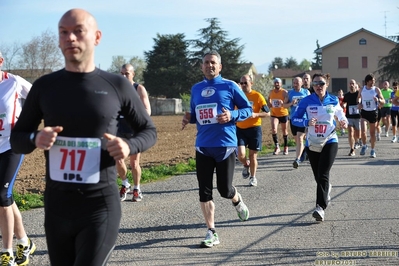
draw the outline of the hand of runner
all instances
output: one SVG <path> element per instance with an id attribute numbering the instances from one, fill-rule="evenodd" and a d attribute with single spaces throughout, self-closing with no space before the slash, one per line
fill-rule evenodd
<path id="1" fill-rule="evenodd" d="M 45 150 L 49 150 L 53 145 L 59 133 L 63 130 L 63 126 L 57 126 L 53 127 L 45 127 L 37 133 L 35 140 L 35 146 L 40 149 Z"/>

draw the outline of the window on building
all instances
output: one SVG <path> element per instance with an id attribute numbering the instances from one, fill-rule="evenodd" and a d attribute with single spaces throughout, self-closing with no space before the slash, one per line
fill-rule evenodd
<path id="1" fill-rule="evenodd" d="M 338 57 L 338 68 L 348 68 L 349 64 L 348 59 L 348 57 Z"/>
<path id="2" fill-rule="evenodd" d="M 368 62 L 367 57 L 363 56 L 365 57 L 362 57 L 362 68 L 367 68 L 368 66 Z"/>
<path id="3" fill-rule="evenodd" d="M 284 79 L 282 79 L 282 85 L 285 85 L 286 84 L 286 80 Z"/>
<path id="4" fill-rule="evenodd" d="M 367 45 L 367 40 L 363 38 L 359 40 L 359 45 Z"/>

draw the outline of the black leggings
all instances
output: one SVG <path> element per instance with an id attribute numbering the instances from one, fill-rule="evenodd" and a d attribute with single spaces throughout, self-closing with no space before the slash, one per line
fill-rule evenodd
<path id="1" fill-rule="evenodd" d="M 392 127 L 398 126 L 399 128 L 399 122 L 398 124 L 399 118 L 399 111 L 393 110 L 391 110 L 391 117 Z"/>
<path id="2" fill-rule="evenodd" d="M 119 228 L 121 216 L 121 208 L 118 190 L 116 183 L 104 189 L 88 193 L 81 193 L 77 191 L 61 191 L 47 188 L 45 194 L 45 230 L 49 256 L 51 265 L 64 266 L 97 266 L 106 265 L 109 257 L 115 245 Z"/>
<path id="3" fill-rule="evenodd" d="M 197 178 L 199 186 L 199 192 L 200 202 L 207 202 L 213 200 L 212 192 L 213 190 L 213 174 L 216 166 L 216 180 L 217 188 L 221 196 L 225 198 L 232 199 L 235 194 L 235 189 L 232 185 L 233 178 L 234 174 L 236 155 L 233 151 L 224 161 L 218 162 L 213 158 L 196 151 L 196 166 Z"/>
<path id="4" fill-rule="evenodd" d="M 333 164 L 337 154 L 338 148 L 338 143 L 330 143 L 325 145 L 320 153 L 312 151 L 306 146 L 306 152 L 308 155 L 311 166 L 317 186 L 316 200 L 316 204 L 325 209 L 327 206 L 327 200 L 329 185 L 329 180 L 330 170 Z"/>
<path id="5" fill-rule="evenodd" d="M 13 189 L 16 178 L 20 167 L 23 161 L 24 156 L 21 154 L 16 154 L 10 149 L 0 154 L 0 206 L 5 207 L 12 205 L 14 203 L 13 194 Z"/>

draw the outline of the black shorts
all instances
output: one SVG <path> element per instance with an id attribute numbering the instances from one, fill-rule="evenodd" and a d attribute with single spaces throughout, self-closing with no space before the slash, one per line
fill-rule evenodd
<path id="1" fill-rule="evenodd" d="M 277 116 L 272 116 L 270 117 L 277 118 L 279 120 L 279 124 L 282 124 L 283 122 L 283 124 L 288 122 L 289 116 L 275 117 Z"/>
<path id="2" fill-rule="evenodd" d="M 376 123 L 378 120 L 378 110 L 368 111 L 366 111 L 362 109 L 361 112 L 361 118 L 366 120 L 371 123 Z"/>
<path id="3" fill-rule="evenodd" d="M 248 147 L 248 149 L 256 151 L 260 151 L 262 147 L 262 130 L 261 126 L 258 126 L 249 128 L 245 129 L 242 129 L 237 127 L 236 133 L 238 142 L 238 146 L 243 146 Z"/>
<path id="4" fill-rule="evenodd" d="M 391 115 L 391 108 L 389 107 L 382 107 L 380 110 L 381 117 L 386 117 Z"/>
<path id="5" fill-rule="evenodd" d="M 293 136 L 296 136 L 298 132 L 303 133 L 307 132 L 306 131 L 306 127 L 298 127 L 292 124 L 292 122 L 290 119 L 290 124 L 291 132 Z"/>
<path id="6" fill-rule="evenodd" d="M 118 120 L 118 126 L 117 124 L 118 129 L 117 133 L 117 137 L 126 138 L 128 139 L 133 137 L 134 136 L 134 132 L 133 130 L 123 117 L 119 117 Z"/>
<path id="7" fill-rule="evenodd" d="M 5 207 L 12 205 L 14 202 L 13 196 L 12 194 L 14 185 L 18 172 L 23 160 L 24 156 L 21 154 L 16 154 L 10 149 L 0 154 L 0 206 Z"/>

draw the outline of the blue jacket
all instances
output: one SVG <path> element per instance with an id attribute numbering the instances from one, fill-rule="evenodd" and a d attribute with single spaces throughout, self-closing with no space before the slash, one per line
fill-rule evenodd
<path id="1" fill-rule="evenodd" d="M 191 116 L 190 123 L 196 123 L 198 131 L 196 141 L 196 147 L 237 147 L 236 127 L 235 123 L 246 119 L 252 115 L 252 107 L 244 93 L 235 82 L 223 78 L 221 75 L 211 80 L 206 79 L 194 85 L 191 90 L 191 100 L 190 104 L 191 112 Z M 231 120 L 225 124 L 219 124 L 216 120 L 216 115 L 222 113 L 222 108 L 229 110 L 231 114 Z"/>

